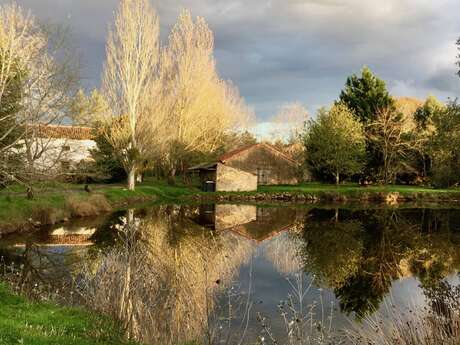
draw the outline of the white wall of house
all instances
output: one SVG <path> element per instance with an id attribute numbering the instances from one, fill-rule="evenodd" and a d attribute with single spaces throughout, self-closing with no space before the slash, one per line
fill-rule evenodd
<path id="1" fill-rule="evenodd" d="M 38 139 L 38 145 L 36 151 L 41 149 L 42 145 L 46 145 L 46 148 L 40 158 L 34 162 L 36 168 L 42 170 L 50 169 L 55 170 L 74 166 L 83 161 L 88 162 L 93 161 L 90 152 L 91 149 L 97 148 L 97 143 L 93 140 L 58 139 Z"/>

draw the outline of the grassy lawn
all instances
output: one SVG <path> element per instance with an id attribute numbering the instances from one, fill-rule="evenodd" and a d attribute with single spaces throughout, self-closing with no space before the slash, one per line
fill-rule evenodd
<path id="1" fill-rule="evenodd" d="M 100 190 L 110 201 L 115 202 L 131 197 L 136 197 L 149 196 L 156 197 L 158 201 L 165 202 L 175 202 L 182 197 L 200 194 L 201 192 L 198 188 L 182 185 L 184 184 L 169 185 L 165 182 L 160 182 L 156 181 L 152 182 L 147 181 L 136 186 L 136 190 L 134 192 L 126 190 L 124 187 L 112 188 L 103 188 Z"/>
<path id="2" fill-rule="evenodd" d="M 67 308 L 47 303 L 33 303 L 11 293 L 4 284 L 0 282 L 0 345 L 22 344 L 27 345 L 74 345 L 111 344 L 115 345 L 122 344 L 135 344 L 125 341 L 116 325 L 105 318 L 97 316 L 76 308 Z"/>
<path id="3" fill-rule="evenodd" d="M 371 193 L 390 192 L 397 192 L 403 195 L 406 194 L 418 193 L 449 194 L 451 193 L 460 195 L 460 188 L 440 189 L 436 189 L 428 187 L 400 185 L 372 185 L 365 187 L 352 183 L 342 184 L 338 186 L 332 184 L 310 183 L 291 186 L 286 185 L 278 186 L 263 186 L 259 187 L 259 191 L 268 193 L 281 192 L 313 193 L 326 192 L 334 192 L 347 195 L 365 192 Z"/>
<path id="4" fill-rule="evenodd" d="M 0 234 L 5 227 L 19 228 L 32 219 L 43 224 L 51 224 L 56 221 L 77 216 L 95 215 L 112 209 L 123 208 L 130 205 L 149 202 L 166 203 L 175 203 L 184 202 L 189 197 L 196 196 L 202 194 L 212 196 L 212 194 L 201 192 L 198 188 L 179 184 L 172 186 L 164 182 L 154 180 L 138 184 L 135 191 L 128 191 L 122 184 L 107 184 L 91 185 L 93 193 L 85 193 L 84 185 L 49 182 L 34 186 L 35 196 L 34 200 L 27 200 L 23 186 L 16 186 L 0 191 Z M 290 186 L 261 186 L 257 192 L 241 192 L 225 193 L 221 192 L 215 194 L 250 195 L 261 193 L 271 194 L 276 193 L 307 194 L 326 198 L 332 195 L 344 196 L 350 199 L 360 200 L 364 195 L 375 195 L 382 193 L 398 192 L 401 196 L 417 200 L 428 200 L 433 202 L 452 201 L 460 200 L 460 188 L 442 189 L 435 189 L 427 187 L 394 185 L 361 187 L 357 184 L 343 184 L 339 186 L 319 183 L 307 183 L 302 185 Z"/>
<path id="5" fill-rule="evenodd" d="M 110 208 L 114 209 L 126 206 L 133 203 L 152 202 L 177 202 L 183 196 L 197 195 L 201 192 L 196 188 L 179 185 L 171 186 L 164 182 L 155 181 L 142 183 L 137 186 L 135 191 L 128 191 L 122 184 L 92 185 L 92 193 L 84 192 L 84 185 L 53 183 L 42 184 L 34 186 L 35 196 L 33 200 L 27 200 L 23 186 L 12 186 L 7 189 L 0 191 L 0 234 L 3 227 L 16 227 L 28 222 L 29 217 L 46 225 L 53 220 L 59 220 L 77 215 L 96 215 Z M 101 206 L 101 201 L 105 204 Z"/>

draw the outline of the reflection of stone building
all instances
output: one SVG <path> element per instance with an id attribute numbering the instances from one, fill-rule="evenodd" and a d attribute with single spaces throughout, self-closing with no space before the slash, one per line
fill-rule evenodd
<path id="1" fill-rule="evenodd" d="M 97 229 L 95 228 L 81 228 L 74 230 L 70 230 L 62 227 L 52 231 L 49 236 L 48 243 L 56 245 L 72 245 L 70 246 L 79 245 L 92 245 L 91 237 L 94 235 Z"/>
<path id="2" fill-rule="evenodd" d="M 34 241 L 35 245 L 40 246 L 52 247 L 71 246 L 71 247 L 78 246 L 89 246 L 94 244 L 91 237 L 96 233 L 97 229 L 93 227 L 86 227 L 72 228 L 60 227 L 51 231 L 45 235 L 37 237 Z M 25 247 L 27 243 L 17 242 L 14 245 L 17 247 Z"/>
<path id="3" fill-rule="evenodd" d="M 297 210 L 290 208 L 276 208 L 272 207 L 268 208 L 261 207 L 254 205 L 205 205 L 201 206 L 199 216 L 196 220 L 202 225 L 220 232 L 226 231 L 230 231 L 240 236 L 260 242 L 264 241 L 282 232 L 290 229 L 295 225 L 297 218 Z"/>
<path id="4" fill-rule="evenodd" d="M 283 153 L 279 151 L 270 145 L 264 143 L 248 146 L 228 153 L 219 157 L 217 161 L 212 163 L 199 165 L 191 168 L 190 171 L 199 173 L 201 184 L 204 191 L 255 191 L 259 185 L 297 184 L 298 180 L 297 178 L 298 170 L 298 163 Z"/>

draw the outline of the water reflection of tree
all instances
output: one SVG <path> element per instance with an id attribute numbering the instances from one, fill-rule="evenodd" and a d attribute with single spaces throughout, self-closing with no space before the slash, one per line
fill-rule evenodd
<path id="1" fill-rule="evenodd" d="M 122 244 L 114 247 L 108 253 L 101 253 L 97 268 L 87 272 L 87 293 L 91 305 L 120 319 L 125 326 L 128 334 L 146 343 L 175 344 L 194 339 L 201 339 L 204 333 L 212 339 L 211 315 L 214 308 L 217 294 L 235 273 L 243 262 L 248 259 L 252 249 L 252 244 L 231 234 L 217 235 L 191 222 L 185 215 L 188 211 L 180 207 L 165 207 L 149 215 L 136 226 L 131 226 L 129 220 L 121 233 L 126 234 Z"/>
<path id="2" fill-rule="evenodd" d="M 292 231 L 286 232 L 277 237 L 275 241 L 271 241 L 264 247 L 264 256 L 270 261 L 277 271 L 283 275 L 288 276 L 301 271 L 302 265 L 302 258 L 300 252 L 303 243 L 299 237 Z"/>
<path id="3" fill-rule="evenodd" d="M 304 232 L 305 246 L 303 253 L 306 270 L 315 273 L 322 283 L 333 289 L 340 302 L 341 308 L 346 312 L 354 312 L 360 318 L 378 307 L 388 293 L 393 281 L 406 274 L 417 274 L 422 282 L 441 279 L 451 272 L 453 266 L 458 267 L 458 249 L 439 235 L 422 236 L 423 222 L 417 222 L 411 214 L 407 215 L 394 209 L 379 210 L 355 212 L 342 212 L 342 217 L 337 217 L 336 212 L 330 211 L 330 217 L 321 217 L 321 221 L 307 221 Z"/>
<path id="4" fill-rule="evenodd" d="M 74 273 L 77 269 L 78 264 L 86 254 L 86 248 L 73 249 L 67 250 L 55 250 L 51 247 L 42 246 L 29 239 L 19 248 L 11 247 L 0 249 L 0 253 L 2 269 L 0 274 L 0 278 L 7 280 L 13 288 L 22 294 L 30 298 L 40 300 L 50 300 L 72 304 L 81 302 L 76 294 L 74 294 L 75 286 L 73 277 Z"/>
<path id="5" fill-rule="evenodd" d="M 404 257 L 413 247 L 413 241 L 416 236 L 413 228 L 406 223 L 394 210 L 388 209 L 374 213 L 364 225 L 365 229 L 363 236 L 364 251 L 357 271 L 347 279 L 343 285 L 335 289 L 336 294 L 340 299 L 342 309 L 347 312 L 355 312 L 359 318 L 371 311 L 377 309 L 384 297 L 389 291 L 393 280 L 397 279 L 401 275 L 400 262 Z"/>

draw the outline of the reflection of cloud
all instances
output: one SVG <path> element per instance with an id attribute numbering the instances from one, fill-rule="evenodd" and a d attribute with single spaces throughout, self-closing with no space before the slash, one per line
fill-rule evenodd
<path id="1" fill-rule="evenodd" d="M 302 260 L 300 256 L 300 251 L 302 244 L 302 240 L 296 236 L 292 236 L 291 232 L 286 232 L 266 244 L 264 248 L 264 255 L 273 265 L 279 273 L 286 275 L 298 272 L 302 269 Z"/>

